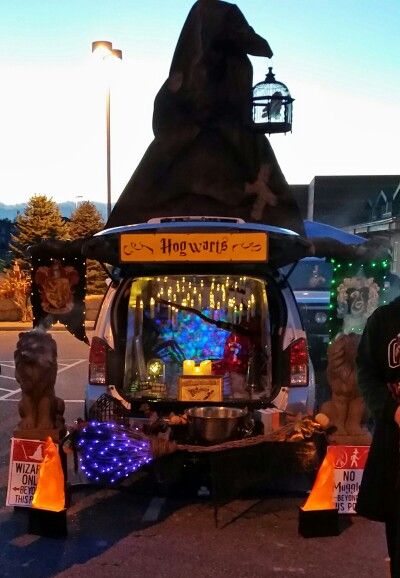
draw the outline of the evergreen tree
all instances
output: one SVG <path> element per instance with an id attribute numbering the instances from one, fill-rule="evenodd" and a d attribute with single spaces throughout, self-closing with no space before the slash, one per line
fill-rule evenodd
<path id="1" fill-rule="evenodd" d="M 72 214 L 69 226 L 70 235 L 72 239 L 82 238 L 90 236 L 104 228 L 104 222 L 101 215 L 94 204 L 89 201 L 84 201 L 80 203 Z M 106 275 L 102 267 L 97 261 L 87 260 L 86 264 L 87 268 L 86 290 L 88 294 L 96 295 L 103 294 L 106 288 Z"/>
<path id="2" fill-rule="evenodd" d="M 29 200 L 24 212 L 16 216 L 14 233 L 11 236 L 10 248 L 14 257 L 24 271 L 30 268 L 29 256 L 27 252 L 28 247 L 39 242 L 44 239 L 54 239 L 65 240 L 69 239 L 69 234 L 67 225 L 63 220 L 57 204 L 52 200 L 43 195 L 33 195 Z"/>
<path id="3" fill-rule="evenodd" d="M 94 234 L 104 228 L 104 222 L 100 213 L 92 202 L 88 201 L 82 201 L 71 215 L 69 226 L 70 236 L 74 239 L 93 235 Z"/>

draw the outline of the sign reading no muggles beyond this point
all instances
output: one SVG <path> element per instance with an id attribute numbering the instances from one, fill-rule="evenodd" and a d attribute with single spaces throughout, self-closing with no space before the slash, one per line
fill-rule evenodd
<path id="1" fill-rule="evenodd" d="M 225 262 L 229 261 L 244 262 L 265 262 L 268 258 L 268 237 L 266 233 L 252 232 L 244 233 L 173 233 L 169 234 L 163 233 L 128 233 L 120 235 L 120 262 Z"/>
<path id="2" fill-rule="evenodd" d="M 350 446 L 338 445 L 328 447 L 327 452 L 333 456 L 334 460 L 334 478 L 333 499 L 339 514 L 355 514 L 355 506 L 365 465 L 369 451 L 369 446 Z"/>
<path id="3" fill-rule="evenodd" d="M 37 485 L 39 470 L 44 457 L 44 451 L 45 441 L 12 438 L 11 443 L 10 462 L 9 471 L 8 488 L 6 502 L 6 506 L 30 507 Z"/>

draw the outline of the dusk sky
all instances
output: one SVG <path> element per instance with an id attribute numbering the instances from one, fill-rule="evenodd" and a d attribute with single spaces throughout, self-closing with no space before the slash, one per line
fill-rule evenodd
<path id="1" fill-rule="evenodd" d="M 151 120 L 154 97 L 167 76 L 175 44 L 193 0 L 3 0 L 1 8 L 0 33 L 0 202 L 7 204 L 26 201 L 34 194 L 45 194 L 58 202 L 78 199 L 106 201 L 106 162 L 104 82 L 105 70 L 95 63 L 91 53 L 91 41 L 109 40 L 123 52 L 123 60 L 114 72 L 112 80 L 111 144 L 112 160 L 112 201 L 116 201 L 152 139 Z M 252 58 L 255 83 L 263 80 L 269 66 L 273 65 L 276 78 L 287 85 L 294 99 L 293 134 L 270 136 L 271 144 L 289 184 L 309 183 L 315 175 L 400 174 L 400 0 L 240 0 L 238 5 L 253 28 L 269 41 L 274 54 L 272 60 Z"/>

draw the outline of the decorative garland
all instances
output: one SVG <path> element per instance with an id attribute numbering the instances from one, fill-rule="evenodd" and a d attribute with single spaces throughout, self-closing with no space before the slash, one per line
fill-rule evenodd
<path id="1" fill-rule="evenodd" d="M 93 421 L 89 423 L 78 433 L 77 450 L 80 454 L 79 462 L 81 470 L 91 482 L 98 484 L 113 485 L 122 481 L 141 467 L 149 463 L 152 459 L 151 445 L 150 441 L 139 437 L 133 437 L 132 433 L 127 433 L 126 427 L 114 423 Z"/>
<path id="2" fill-rule="evenodd" d="M 388 259 L 378 260 L 370 262 L 351 261 L 331 259 L 333 271 L 331 284 L 328 325 L 329 329 L 329 342 L 331 343 L 339 333 L 361 333 L 370 314 L 379 306 L 386 303 L 386 290 L 385 281 L 388 274 L 390 265 Z"/>

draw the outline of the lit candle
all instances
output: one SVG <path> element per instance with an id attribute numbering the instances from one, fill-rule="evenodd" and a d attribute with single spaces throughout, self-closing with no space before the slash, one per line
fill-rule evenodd
<path id="1" fill-rule="evenodd" d="M 194 374 L 195 366 L 195 361 L 193 360 L 184 360 L 183 363 L 183 375 L 192 375 Z"/>
<path id="2" fill-rule="evenodd" d="M 229 298 L 228 301 L 228 311 L 227 313 L 229 323 L 234 321 L 233 316 L 234 304 L 234 300 L 231 298 Z"/>
<path id="3" fill-rule="evenodd" d="M 251 312 L 252 318 L 255 314 L 255 299 L 254 294 L 251 294 Z"/>
<path id="4" fill-rule="evenodd" d="M 144 304 L 142 299 L 140 299 L 139 304 L 139 327 L 141 327 L 143 322 L 143 314 Z"/>
<path id="5" fill-rule="evenodd" d="M 193 374 L 196 375 L 201 375 L 201 370 L 200 366 L 195 366 L 194 369 Z"/>
<path id="6" fill-rule="evenodd" d="M 212 365 L 211 360 L 204 360 L 200 362 L 200 374 L 203 375 L 211 375 L 212 369 Z"/>
<path id="7" fill-rule="evenodd" d="M 151 319 L 154 319 L 155 309 L 155 300 L 152 296 L 151 298 L 150 301 L 150 315 Z"/>

